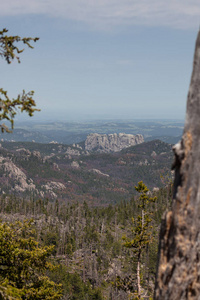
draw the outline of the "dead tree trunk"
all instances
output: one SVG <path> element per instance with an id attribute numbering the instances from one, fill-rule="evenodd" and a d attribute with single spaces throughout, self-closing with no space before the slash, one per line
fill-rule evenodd
<path id="1" fill-rule="evenodd" d="M 140 271 L 141 255 L 141 251 L 140 249 L 138 254 L 137 261 L 137 291 L 138 295 L 137 295 L 140 300 L 141 298 L 141 288 L 140 275 Z"/>
<path id="2" fill-rule="evenodd" d="M 174 195 L 172 210 L 165 214 L 161 227 L 158 264 L 157 274 L 154 300 L 171 300 L 200 299 L 200 31 L 197 37 L 191 81 L 188 95 L 186 119 L 182 140 L 174 146 L 175 158 L 174 166 L 175 172 Z"/>

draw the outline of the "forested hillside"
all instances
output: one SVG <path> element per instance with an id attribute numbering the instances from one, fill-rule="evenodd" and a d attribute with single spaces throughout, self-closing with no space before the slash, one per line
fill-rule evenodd
<path id="1" fill-rule="evenodd" d="M 163 184 L 163 178 L 167 177 L 172 178 L 171 168 L 172 154 L 171 145 L 157 140 L 130 147 L 119 152 L 106 154 L 93 152 L 89 153 L 77 147 L 58 144 L 16 143 L 2 142 L 0 150 L 0 188 L 2 193 L 19 195 L 23 197 L 44 198 L 48 198 L 51 200 L 58 200 L 66 202 L 82 202 L 87 201 L 91 205 L 105 205 L 117 203 L 124 200 L 129 200 L 134 192 L 133 186 L 137 184 L 138 181 L 143 180 L 150 189 L 161 187 Z"/>
<path id="2" fill-rule="evenodd" d="M 123 201 L 114 206 L 110 205 L 107 207 L 90 207 L 87 202 L 70 204 L 56 202 L 52 202 L 47 199 L 23 199 L 13 196 L 7 196 L 5 195 L 0 197 L 0 202 L 1 212 L 0 217 L 2 221 L 12 223 L 18 220 L 32 219 L 32 226 L 35 230 L 34 237 L 39 243 L 40 246 L 54 246 L 51 258 L 51 261 L 58 266 L 54 271 L 47 271 L 47 275 L 54 281 L 63 285 L 63 299 L 134 299 L 134 293 L 137 289 L 136 284 L 136 256 L 134 255 L 133 248 L 128 248 L 124 246 L 123 236 L 133 238 L 133 223 L 132 218 L 136 218 L 140 213 L 138 196 L 133 197 L 128 201 Z M 149 196 L 156 196 L 157 200 L 153 203 L 148 205 L 147 211 L 151 214 L 152 219 L 151 226 L 153 226 L 151 241 L 143 253 L 142 258 L 141 275 L 142 295 L 146 295 L 145 299 L 149 299 L 153 292 L 156 266 L 158 235 L 162 213 L 165 209 L 171 205 L 171 185 L 156 192 L 149 194 Z"/>

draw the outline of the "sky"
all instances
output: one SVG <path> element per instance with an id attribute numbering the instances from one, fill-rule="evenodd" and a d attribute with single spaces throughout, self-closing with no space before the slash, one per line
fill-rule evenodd
<path id="1" fill-rule="evenodd" d="M 34 44 L 34 49 L 26 49 L 21 55 L 21 64 L 13 61 L 9 66 L 2 58 L 0 62 L 1 74 L 1 87 L 8 91 L 10 97 L 16 97 L 24 88 L 27 92 L 34 89 L 34 97 L 41 112 L 35 113 L 34 119 L 42 121 L 61 121 L 99 119 L 184 119 L 187 95 L 191 76 L 195 42 L 200 23 L 200 9 L 199 0 L 110 0 L 6 0 L 0 0 L 0 28 L 8 28 L 8 35 L 18 35 L 22 37 L 40 37 L 39 41 Z M 17 116 L 17 119 L 26 120 L 25 116 Z"/>

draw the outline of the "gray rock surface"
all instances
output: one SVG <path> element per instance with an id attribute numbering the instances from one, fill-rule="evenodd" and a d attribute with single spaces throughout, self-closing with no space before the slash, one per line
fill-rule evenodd
<path id="1" fill-rule="evenodd" d="M 184 300 L 188 299 L 193 300 L 200 300 L 200 122 L 200 31 L 197 37 L 192 76 L 188 95 L 186 119 L 182 140 L 174 146 L 175 159 L 174 166 L 175 171 L 174 194 L 174 198 L 172 207 L 172 211 L 166 213 L 162 223 L 160 236 L 159 255 L 155 294 L 154 300 Z"/>
<path id="2" fill-rule="evenodd" d="M 102 176 L 111 177 L 109 175 L 104 173 L 97 169 L 91 169 L 91 172 L 95 173 Z"/>
<path id="3" fill-rule="evenodd" d="M 85 143 L 85 150 L 90 151 L 94 151 L 94 150 L 100 153 L 118 152 L 125 148 L 139 144 L 144 142 L 144 137 L 140 134 L 135 135 L 122 133 L 116 134 L 117 133 L 105 135 L 107 134 L 101 134 L 93 133 L 89 135 L 88 135 L 86 140 Z"/>
<path id="4" fill-rule="evenodd" d="M 78 162 L 77 161 L 73 161 L 71 164 L 71 166 L 75 168 L 79 168 L 80 166 Z"/>
<path id="5" fill-rule="evenodd" d="M 68 147 L 66 152 L 65 153 L 69 155 L 78 156 L 82 155 L 81 154 L 80 151 L 76 149 L 72 149 L 71 147 Z"/>
<path id="6" fill-rule="evenodd" d="M 33 179 L 28 179 L 25 173 L 19 168 L 8 158 L 5 159 L 4 157 L 0 156 L 0 170 L 3 170 L 4 172 L 4 176 L 8 178 L 12 179 L 15 184 L 13 189 L 16 191 L 20 192 L 24 192 L 26 190 L 36 190 L 35 185 L 32 180 Z"/>

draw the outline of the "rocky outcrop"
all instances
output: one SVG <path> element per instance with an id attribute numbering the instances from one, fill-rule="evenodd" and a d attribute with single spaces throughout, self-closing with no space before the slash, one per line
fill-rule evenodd
<path id="1" fill-rule="evenodd" d="M 66 154 L 74 156 L 80 156 L 81 155 L 79 150 L 75 149 L 73 149 L 70 147 L 68 147 L 66 152 L 64 153 Z"/>
<path id="2" fill-rule="evenodd" d="M 0 169 L 4 171 L 4 176 L 8 178 L 13 181 L 14 185 L 14 187 L 13 189 L 18 192 L 23 192 L 26 190 L 35 190 L 35 186 L 32 179 L 28 179 L 25 173 L 13 163 L 10 159 L 6 158 L 6 160 L 4 157 L 0 156 Z"/>
<path id="3" fill-rule="evenodd" d="M 6 187 L 8 192 L 8 187 L 11 192 L 22 194 L 20 193 L 34 192 L 35 195 L 39 195 L 43 197 L 47 195 L 52 198 L 57 198 L 57 192 L 65 190 L 65 186 L 63 183 L 54 181 L 47 181 L 46 184 L 40 186 L 42 187 L 36 188 L 36 186 L 32 178 L 28 178 L 24 171 L 17 166 L 12 161 L 12 160 L 7 157 L 0 156 L 0 161 L 1 183 L 6 182 L 5 186 Z M 20 149 L 18 152 L 28 155 L 29 159 L 31 159 L 30 157 L 30 153 L 27 152 L 26 149 Z M 33 156 L 38 157 L 36 158 L 41 159 L 41 157 L 40 152 L 36 151 L 35 150 Z M 58 171 L 60 170 L 57 164 L 53 162 L 53 169 Z M 4 189 L 5 188 L 1 188 L 0 191 L 5 194 Z"/>
<path id="4" fill-rule="evenodd" d="M 192 77 L 188 95 L 186 119 L 183 136 L 180 142 L 174 146 L 175 161 L 173 166 L 175 170 L 174 195 L 172 210 L 166 213 L 163 219 L 161 227 L 158 264 L 155 294 L 154 300 L 200 300 L 200 171 L 200 128 L 199 124 L 200 108 L 200 31 L 196 42 Z"/>
<path id="5" fill-rule="evenodd" d="M 29 157 L 31 154 L 31 153 L 28 149 L 22 148 L 18 148 L 20 149 L 15 149 L 17 150 L 15 151 L 20 153 L 20 155 L 25 155 Z"/>
<path id="6" fill-rule="evenodd" d="M 80 166 L 78 162 L 77 161 L 73 161 L 71 164 L 71 167 L 75 168 L 79 168 Z"/>
<path id="7" fill-rule="evenodd" d="M 88 135 L 86 140 L 85 143 L 85 150 L 90 151 L 96 151 L 100 153 L 105 153 L 116 152 L 120 151 L 125 148 L 139 144 L 144 142 L 144 137 L 140 134 L 135 135 L 122 133 L 116 134 L 117 133 L 105 135 L 107 134 L 101 134 L 93 133 L 89 135 Z"/>
<path id="8" fill-rule="evenodd" d="M 65 190 L 65 185 L 62 183 L 60 182 L 50 181 L 48 182 L 44 185 L 41 186 L 42 190 L 43 189 L 45 190 L 40 192 L 40 193 L 42 197 L 44 197 L 47 191 L 48 193 L 49 194 L 51 198 L 57 198 L 56 190 L 57 191 L 61 190 Z"/>
<path id="9" fill-rule="evenodd" d="M 51 159 L 51 158 L 55 156 L 55 153 L 51 153 L 50 155 L 46 156 L 43 157 L 43 162 L 47 162 L 46 161 Z"/>
<path id="10" fill-rule="evenodd" d="M 103 173 L 99 170 L 97 169 L 91 169 L 90 171 L 99 175 L 103 176 L 110 177 L 110 175 Z"/>

